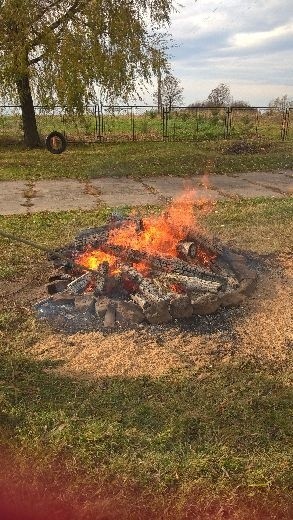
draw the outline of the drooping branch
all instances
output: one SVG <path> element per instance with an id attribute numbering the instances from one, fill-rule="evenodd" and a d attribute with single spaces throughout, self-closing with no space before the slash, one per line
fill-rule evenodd
<path id="1" fill-rule="evenodd" d="M 50 9 L 57 7 L 60 5 L 60 0 L 55 0 L 47 5 L 42 9 L 41 9 L 37 18 L 35 19 L 34 24 L 35 24 L 41 21 L 46 14 L 50 11 Z"/>
<path id="2" fill-rule="evenodd" d="M 37 34 L 33 40 L 30 45 L 32 49 L 41 44 L 44 37 L 48 32 L 53 32 L 59 27 L 63 24 L 69 22 L 77 13 L 82 7 L 86 3 L 82 0 L 75 0 L 75 2 L 58 18 L 48 26 L 44 28 L 44 29 L 41 33 Z"/>

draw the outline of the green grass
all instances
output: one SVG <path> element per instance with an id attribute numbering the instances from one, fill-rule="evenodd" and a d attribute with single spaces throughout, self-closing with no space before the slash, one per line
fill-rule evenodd
<path id="1" fill-rule="evenodd" d="M 137 498 L 141 494 L 167 510 L 175 503 L 179 511 L 186 501 L 200 508 L 197 516 L 191 518 L 224 518 L 214 512 L 204 516 L 203 509 L 215 501 L 226 500 L 236 515 L 226 518 L 241 519 L 259 518 L 248 512 L 244 516 L 242 504 L 237 511 L 236 496 L 242 495 L 246 507 L 250 500 L 267 506 L 265 519 L 290 519 L 289 498 L 292 476 L 290 465 L 292 458 L 292 393 L 290 387 L 290 367 L 288 363 L 237 359 L 224 363 L 215 362 L 205 369 L 181 371 L 160 378 L 142 377 L 134 378 L 110 377 L 88 382 L 56 375 L 52 369 L 57 362 L 35 362 L 28 354 L 31 345 L 46 338 L 48 330 L 36 320 L 20 293 L 3 300 L 0 315 L 0 447 L 11 455 L 17 468 L 17 459 L 36 460 L 36 467 L 49 472 L 57 465 L 55 481 L 67 471 L 74 486 L 119 486 L 134 493 Z M 236 244 L 269 253 L 289 248 L 292 241 L 293 203 L 288 199 L 266 200 L 266 199 L 219 203 L 215 212 L 204 219 L 208 228 Z M 0 227 L 53 247 L 69 241 L 79 229 L 104 222 L 110 211 L 106 209 L 93 212 L 47 213 L 28 216 L 0 217 Z M 1 238 L 0 272 L 6 289 L 25 286 L 28 279 L 37 287 L 45 282 L 44 255 L 25 246 L 12 244 Z M 85 501 L 90 509 L 96 501 L 96 491 L 89 491 Z M 70 493 L 65 482 L 63 490 L 57 489 L 58 496 Z M 169 518 L 166 511 L 162 518 Z"/>
<path id="2" fill-rule="evenodd" d="M 293 169 L 293 157 L 292 146 L 288 143 L 268 143 L 264 152 L 260 144 L 259 153 L 236 155 L 226 153 L 230 141 L 210 142 L 138 142 L 107 144 L 69 145 L 67 151 L 61 155 L 53 155 L 43 149 L 39 150 L 27 150 L 18 145 L 0 146 L 0 180 L 10 180 L 23 179 L 28 180 L 69 178 L 88 179 L 103 176 L 128 176 L 136 178 L 163 175 L 187 176 L 206 173 L 229 174 L 234 172 L 288 169 Z"/>
<path id="3" fill-rule="evenodd" d="M 41 136 L 45 136 L 53 130 L 63 131 L 70 140 L 81 141 L 94 141 L 99 132 L 106 140 L 117 141 L 128 141 L 133 139 L 140 140 L 162 140 L 164 130 L 164 136 L 172 140 L 193 140 L 200 141 L 204 140 L 223 139 L 227 114 L 226 109 L 183 110 L 173 110 L 164 121 L 164 127 L 162 117 L 151 109 L 143 113 L 143 109 L 131 110 L 132 109 L 116 110 L 116 114 L 104 110 L 103 117 L 95 119 L 94 108 L 81 116 L 76 116 L 67 114 L 59 115 L 36 111 L 37 124 Z M 256 111 L 249 110 L 233 110 L 230 131 L 230 137 L 244 139 L 257 137 L 280 140 L 283 115 L 280 111 L 259 113 L 256 119 Z M 0 113 L 0 140 L 11 140 L 15 139 L 22 140 L 22 126 L 20 114 L 11 115 Z M 292 140 L 291 132 L 286 139 Z"/>

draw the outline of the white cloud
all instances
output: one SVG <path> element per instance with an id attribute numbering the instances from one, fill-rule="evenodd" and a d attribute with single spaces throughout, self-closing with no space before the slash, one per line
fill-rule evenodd
<path id="1" fill-rule="evenodd" d="M 237 33 L 231 37 L 230 42 L 232 46 L 243 48 L 244 47 L 254 47 L 266 44 L 274 40 L 277 40 L 281 37 L 288 37 L 293 36 L 293 21 L 291 23 L 277 27 L 276 27 L 269 31 L 249 32 Z"/>
<path id="2" fill-rule="evenodd" d="M 265 105 L 272 98 L 286 93 L 293 97 L 293 72 L 292 68 L 293 58 L 293 0 L 213 0 L 184 0 L 184 5 L 177 14 L 174 14 L 171 29 L 172 38 L 180 45 L 171 50 L 173 55 L 172 64 L 173 72 L 182 82 L 186 103 L 206 98 L 212 88 L 221 82 L 228 83 L 234 97 L 244 99 L 253 104 Z"/>

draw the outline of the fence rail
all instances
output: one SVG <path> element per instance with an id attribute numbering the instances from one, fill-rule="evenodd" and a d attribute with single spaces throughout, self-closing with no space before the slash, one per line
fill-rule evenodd
<path id="1" fill-rule="evenodd" d="M 44 136 L 54 130 L 62 132 L 69 141 L 84 142 L 154 141 L 196 141 L 222 139 L 247 139 L 256 137 L 284 141 L 293 139 L 290 129 L 293 108 L 280 109 L 268 107 L 174 107 L 163 106 L 159 113 L 156 107 L 149 105 L 106 105 L 100 104 L 88 105 L 82 115 L 71 113 L 59 106 L 52 108 L 35 105 L 37 122 L 40 134 Z M 21 107 L 16 105 L 0 105 L 0 140 L 10 142 L 22 139 Z"/>

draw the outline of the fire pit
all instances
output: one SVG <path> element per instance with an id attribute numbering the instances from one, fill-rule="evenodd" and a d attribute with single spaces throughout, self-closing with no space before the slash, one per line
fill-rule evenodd
<path id="1" fill-rule="evenodd" d="M 85 230 L 76 237 L 73 243 L 53 252 L 50 256 L 55 268 L 47 286 L 49 297 L 36 305 L 40 315 L 46 318 L 52 317 L 60 323 L 78 319 L 79 330 L 84 330 L 86 324 L 94 328 L 103 330 L 136 325 L 144 322 L 155 325 L 168 323 L 173 320 L 191 319 L 195 316 L 215 313 L 219 308 L 241 304 L 254 288 L 256 283 L 256 272 L 247 266 L 246 257 L 233 251 L 214 238 L 210 239 L 201 231 L 194 214 L 194 194 L 190 193 L 176 200 L 158 216 L 140 218 L 136 216 L 125 218 L 113 215 L 106 225 Z"/>

